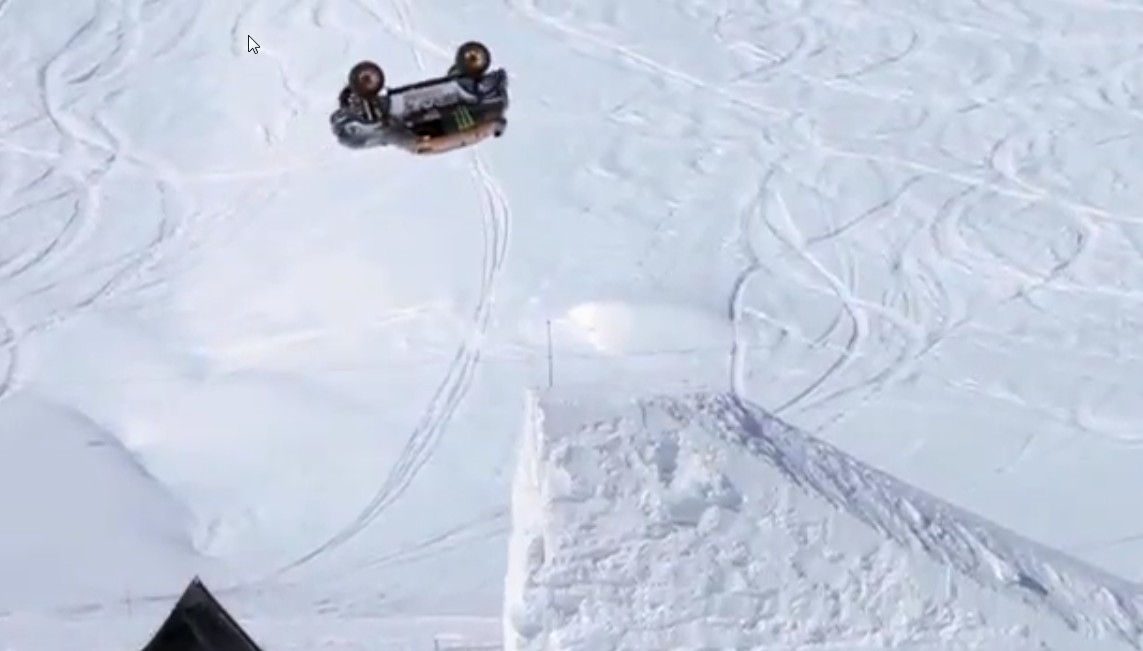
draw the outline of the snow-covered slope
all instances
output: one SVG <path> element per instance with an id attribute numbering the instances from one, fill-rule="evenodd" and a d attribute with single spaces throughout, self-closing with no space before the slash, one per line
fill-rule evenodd
<path id="1" fill-rule="evenodd" d="M 909 649 L 913 650 L 986 649 L 991 651 L 1129 649 L 1143 644 L 1143 589 L 1046 549 L 907 486 L 733 398 L 721 395 L 624 399 L 587 392 L 533 398 L 525 429 L 515 491 L 505 619 L 506 642 L 513 651 L 751 648 Z"/>
<path id="2" fill-rule="evenodd" d="M 73 595 L 73 603 L 110 585 L 161 592 L 184 582 L 189 573 L 208 566 L 194 551 L 189 511 L 128 452 L 114 435 L 71 408 L 37 399 L 34 395 L 24 394 L 0 403 L 0 422 L 23 424 L 0 428 L 0 495 L 4 496 L 0 540 L 0 605 L 0 609 L 15 603 L 39 609 L 59 607 L 60 594 Z M 117 562 L 107 563 L 107 550 L 117 551 Z M 45 574 L 57 578 L 49 584 L 40 580 Z"/>
<path id="3" fill-rule="evenodd" d="M 1143 16 L 1138 2 L 924 0 L 240 0 L 0 0 L 0 446 L 7 475 L 0 519 L 30 526 L 0 543 L 0 600 L 0 640 L 38 651 L 60 613 L 71 613 L 67 629 L 121 650 L 140 630 L 116 624 L 175 597 L 192 569 L 265 630 L 304 635 L 288 623 L 305 621 L 315 640 L 385 637 L 372 626 L 382 618 L 461 617 L 465 634 L 499 625 L 519 395 L 529 386 L 595 382 L 611 390 L 736 392 L 782 418 L 935 495 L 1132 580 L 1143 578 L 1143 528 L 1133 514 L 1143 491 L 1142 401 L 1143 184 L 1138 183 Z M 418 159 L 393 151 L 350 152 L 335 145 L 325 122 L 349 65 L 373 58 L 396 84 L 445 71 L 457 43 L 480 38 L 512 76 L 512 119 L 506 137 L 447 157 Z M 55 523 L 86 522 L 85 535 L 55 535 Z M 19 590 L 5 578 L 33 576 L 36 586 Z"/>

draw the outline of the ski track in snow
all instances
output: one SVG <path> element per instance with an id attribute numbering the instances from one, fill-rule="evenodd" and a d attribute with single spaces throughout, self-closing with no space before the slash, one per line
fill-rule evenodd
<path id="1" fill-rule="evenodd" d="M 751 233 L 764 228 L 796 256 L 819 272 L 819 279 L 836 295 L 853 330 L 832 364 L 774 409 L 779 415 L 797 407 L 819 407 L 850 394 L 863 394 L 859 401 L 837 411 L 823 427 L 843 419 L 847 413 L 872 399 L 882 388 L 914 371 L 918 363 L 945 339 L 974 322 L 976 318 L 1054 284 L 1092 254 L 1092 245 L 1103 232 L 1102 221 L 1124 225 L 1138 222 L 1138 218 L 1067 198 L 1022 177 L 1015 162 L 1016 154 L 1031 148 L 1052 151 L 1054 130 L 1032 111 L 1021 111 L 1016 129 L 995 141 L 984 172 L 998 180 L 946 170 L 912 158 L 852 150 L 812 130 L 804 131 L 820 156 L 828 162 L 857 160 L 916 173 L 915 179 L 938 178 L 953 181 L 969 189 L 949 199 L 958 202 L 958 208 L 940 210 L 930 229 L 940 258 L 909 260 L 920 273 L 910 278 L 914 286 L 903 290 L 903 300 L 911 302 L 928 292 L 944 298 L 950 311 L 937 322 L 924 322 L 854 297 L 851 278 L 837 276 L 816 260 L 810 248 L 820 248 L 873 213 L 894 206 L 901 198 L 900 193 L 850 222 L 810 240 L 797 233 L 798 215 L 789 215 L 778 189 L 769 192 L 776 211 L 763 211 L 764 195 L 757 198 L 741 231 Z M 989 256 L 987 240 L 973 247 L 963 242 L 956 218 L 972 207 L 962 202 L 968 195 L 982 196 L 986 192 L 1043 205 L 1054 205 L 1072 214 L 1077 235 L 1075 249 L 1060 257 L 1047 273 L 1023 268 L 998 249 Z M 855 91 L 890 103 L 909 100 L 909 91 L 877 92 L 855 85 L 859 78 L 900 63 L 922 44 L 933 41 L 939 32 L 969 28 L 954 23 L 951 27 L 936 20 L 925 20 L 865 3 L 847 8 L 891 18 L 908 37 L 906 48 L 829 80 L 795 71 L 789 73 L 812 84 Z M 958 264 L 951 257 L 988 255 L 980 262 L 997 270 L 993 273 L 1019 279 L 1018 287 L 973 310 L 964 313 L 953 290 L 944 285 L 939 272 L 942 266 Z M 907 341 L 896 356 L 859 385 L 830 389 L 826 384 L 861 354 L 871 319 L 880 319 L 903 335 Z M 749 241 L 744 247 L 753 261 L 736 286 L 731 299 L 731 318 L 736 322 L 731 385 L 738 394 L 746 390 L 746 344 L 742 340 L 746 330 L 737 324 L 746 310 L 743 293 L 760 270 L 759 255 Z M 1034 53 L 1006 72 L 1003 67 L 980 80 L 973 94 L 984 104 L 1002 103 L 1013 90 L 1010 86 L 1031 73 L 1038 60 Z M 763 51 L 758 54 L 769 62 L 754 72 L 783 73 L 806 49 L 806 44 L 826 41 L 811 31 L 800 30 L 798 44 L 789 56 L 777 57 Z M 567 34 L 578 35 L 582 32 L 547 16 L 541 20 Z M 928 111 L 914 128 L 918 129 L 928 123 Z M 1028 37 L 1023 42 L 1033 49 L 1037 43 Z M 533 6 L 528 5 L 529 15 L 537 15 Z M 752 223 L 760 218 L 765 225 Z"/>
<path id="2" fill-rule="evenodd" d="M 326 582 L 353 577 L 361 572 L 405 565 L 448 552 L 475 541 L 506 533 L 510 528 L 508 508 L 499 507 L 469 520 L 463 521 L 440 532 L 384 553 L 370 556 L 362 562 L 338 568 L 324 577 Z"/>
<path id="3" fill-rule="evenodd" d="M 0 400 L 9 395 L 14 384 L 16 375 L 18 354 L 16 344 L 15 333 L 0 314 L 0 355 L 3 355 L 3 365 L 0 369 Z"/>
<path id="4" fill-rule="evenodd" d="M 95 13 L 84 21 L 60 49 L 49 57 L 35 74 L 45 115 L 63 140 L 60 152 L 44 154 L 52 162 L 48 175 L 66 174 L 73 188 L 74 210 L 59 231 L 29 257 L 19 258 L 0 268 L 0 279 L 11 281 L 33 276 L 50 280 L 31 280 L 23 298 L 47 294 L 90 273 L 106 275 L 106 279 L 65 307 L 23 329 L 20 336 L 47 330 L 100 301 L 111 298 L 118 289 L 137 277 L 137 273 L 161 254 L 162 247 L 177 232 L 186 212 L 182 179 L 165 164 L 131 152 L 131 143 L 122 128 L 104 121 L 97 112 L 103 101 L 114 96 L 116 89 L 107 83 L 120 81 L 138 61 L 143 38 L 140 21 L 141 0 L 122 0 L 111 3 L 97 2 Z M 163 199 L 162 211 L 153 239 L 136 250 L 129 250 L 93 267 L 64 271 L 65 267 L 82 253 L 102 224 L 101 198 L 106 177 L 125 170 L 150 178 Z M 82 112 L 68 106 L 76 102 L 59 96 L 73 87 L 83 87 L 85 104 L 93 107 L 93 112 Z M 109 54 L 87 60 L 84 48 L 108 48 L 107 39 L 111 39 Z M 16 149 L 15 156 L 30 155 Z M 69 72 L 79 67 L 82 72 Z"/>
<path id="5" fill-rule="evenodd" d="M 74 50 L 104 36 L 104 24 L 111 19 L 109 9 L 117 5 L 100 3 L 95 13 L 83 22 L 57 51 L 51 54 L 36 72 L 36 81 L 43 110 L 64 141 L 55 163 L 40 179 L 62 173 L 66 175 L 71 186 L 67 194 L 73 201 L 71 213 L 44 244 L 30 246 L 28 252 L 0 262 L 0 281 L 10 284 L 33 273 L 49 273 L 79 250 L 98 224 L 101 180 L 111 169 L 116 159 L 108 147 L 99 143 L 91 128 L 61 105 L 57 95 L 61 85 L 76 82 L 75 78 L 64 78 L 64 71 L 73 60 Z M 10 392 L 16 384 L 17 341 L 23 334 L 15 332 L 9 321 L 0 316 L 0 329 L 3 333 L 0 349 L 5 351 L 8 358 L 0 388 L 0 397 Z M 108 73 L 99 69 L 108 62 L 102 60 L 78 82 L 86 83 L 95 76 Z M 16 219 L 21 209 L 17 208 L 5 214 L 5 219 Z M 121 61 L 120 67 L 129 59 L 126 55 Z"/>
<path id="6" fill-rule="evenodd" d="M 355 579 L 365 572 L 395 568 L 420 562 L 455 550 L 469 544 L 507 533 L 510 527 L 508 507 L 498 507 L 383 553 L 374 553 L 355 563 L 334 566 L 322 574 L 321 581 L 330 590 L 335 590 L 338 581 Z M 181 590 L 143 594 L 132 594 L 113 600 L 60 603 L 50 611 L 54 615 L 72 617 L 103 613 L 121 612 L 135 606 L 153 604 L 167 606 L 181 595 Z M 274 592 L 288 591 L 298 587 L 305 588 L 308 584 L 304 581 L 296 583 L 271 576 L 216 586 L 210 589 L 217 596 L 229 598 L 260 596 L 268 589 Z M 318 614 L 344 613 L 345 602 L 329 597 L 321 597 L 314 605 Z"/>
<path id="7" fill-rule="evenodd" d="M 1143 57 L 1138 47 L 1099 69 L 1055 69 L 1052 52 L 1099 45 L 1101 34 L 1071 34 L 1073 13 L 1095 11 L 1143 14 L 1143 8 L 1123 3 L 979 3 L 866 1 L 773 3 L 758 34 L 779 29 L 791 37 L 785 47 L 731 33 L 742 18 L 729 8 L 714 18 L 711 43 L 754 60 L 754 66 L 727 80 L 716 81 L 643 52 L 639 45 L 547 8 L 558 3 L 504 0 L 504 9 L 579 52 L 690 90 L 751 119 L 790 152 L 759 167 L 757 184 L 739 189 L 745 200 L 736 221 L 739 247 L 747 261 L 726 303 L 733 330 L 729 385 L 738 396 L 755 392 L 757 362 L 788 347 L 827 352 L 831 359 L 790 382 L 769 409 L 780 415 L 820 410 L 816 431 L 836 425 L 900 380 L 912 376 L 941 345 L 1004 307 L 1051 289 L 1104 295 L 1138 304 L 1139 290 L 1077 280 L 1072 273 L 1099 258 L 1103 243 L 1121 242 L 1143 260 L 1143 217 L 1133 208 L 1084 194 L 1065 168 L 1070 111 L 1143 121 L 1143 92 L 1133 86 Z M 0 307 L 0 400 L 17 385 L 20 337 L 44 331 L 115 295 L 171 249 L 197 212 L 187 185 L 192 179 L 168 163 L 137 151 L 126 128 L 101 119 L 97 108 L 142 56 L 141 0 L 94 3 L 95 11 L 36 72 L 43 110 L 63 141 L 59 151 L 29 151 L 8 145 L 0 133 L 0 164 L 5 172 L 23 158 L 49 161 L 48 177 L 66 179 L 74 210 L 49 237 L 11 259 L 0 259 L 0 282 L 31 288 Z M 513 212 L 501 183 L 477 150 L 468 170 L 479 195 L 484 239 L 478 298 L 470 316 L 469 331 L 383 482 L 363 510 L 325 543 L 280 571 L 296 568 L 352 540 L 400 499 L 432 455 L 473 383 L 492 318 L 493 300 L 507 254 Z M 116 173 L 148 178 L 163 199 L 151 240 L 97 267 L 68 269 L 111 217 L 102 202 L 106 180 Z M 880 296 L 868 296 L 850 236 L 887 217 L 910 226 L 910 236 L 892 245 L 895 284 Z M 909 87 L 918 74 L 941 75 L 925 58 L 944 40 L 991 41 L 986 70 L 970 61 L 959 82 L 963 92 L 923 97 Z M 1052 259 L 1032 258 L 1001 243 L 980 215 L 1033 209 L 1056 212 L 1064 244 L 1037 237 Z M 847 137 L 812 105 L 814 97 L 842 94 L 910 115 L 866 136 Z M 407 44 L 418 69 L 431 74 L 430 57 L 449 59 L 452 52 L 418 31 L 410 0 L 390 0 L 391 17 L 369 0 L 346 0 L 374 17 L 384 30 Z M 828 295 L 835 311 L 823 333 L 809 336 L 783 314 L 754 305 L 766 288 L 783 283 L 808 294 Z M 809 202 L 791 201 L 791 192 L 806 192 L 829 209 L 841 191 L 835 178 L 861 164 L 886 190 L 866 208 L 828 216 L 802 214 Z M 115 267 L 102 282 L 48 317 L 26 325 L 12 308 L 26 298 L 55 292 L 81 275 L 107 272 L 106 264 Z M 829 64 L 828 55 L 840 57 L 847 15 L 879 37 L 870 56 Z M 1001 122 L 981 159 L 957 147 L 959 130 L 972 128 L 972 114 Z M 1058 408 L 1087 434 L 1106 436 L 1080 399 Z M 0 174 L 0 223 L 29 208 L 13 204 L 22 188 L 10 187 Z M 780 98 L 746 89 L 777 80 L 795 80 L 802 91 Z M 970 272 L 999 288 L 977 299 L 957 277 Z M 760 322 L 782 336 L 761 354 L 752 342 Z M 231 36 L 243 34 L 247 18 L 263 4 L 254 0 L 237 9 Z M 214 174 L 213 178 L 251 178 L 281 173 L 267 168 Z M 392 563 L 428 552 L 430 548 L 400 550 L 375 562 Z M 918 188 L 938 185 L 941 199 L 915 199 Z M 301 101 L 284 63 L 280 68 L 292 101 Z M 424 545 L 450 545 L 460 534 L 445 532 Z M 1023 460 L 1035 437 L 1032 433 L 1005 469 Z M 933 143 L 897 152 L 883 143 Z M 312 2 L 315 26 L 328 3 Z M 689 3 L 679 0 L 663 10 L 689 11 Z M 172 53 L 185 29 L 158 52 Z M 0 21 L 13 3 L 0 1 Z M 908 69 L 912 77 L 892 78 L 894 71 Z M 91 99 L 75 102 L 79 89 Z"/>
<path id="8" fill-rule="evenodd" d="M 456 352 L 449 369 L 405 444 L 396 462 L 371 500 L 356 518 L 318 547 L 267 576 L 213 590 L 220 595 L 231 595 L 265 586 L 287 573 L 310 563 L 347 543 L 362 532 L 402 495 L 428 461 L 472 383 L 481 355 L 482 338 L 491 321 L 495 285 L 507 255 L 511 214 L 509 203 L 498 182 L 479 157 L 473 157 L 472 176 L 479 186 L 483 224 L 484 246 L 478 301 L 473 311 L 469 336 Z M 412 545 L 354 566 L 352 571 L 389 566 L 415 561 L 453 548 L 456 540 L 472 529 L 500 522 L 507 514 L 506 509 L 497 509 L 473 522 L 465 523 Z M 115 604 L 86 604 L 64 608 L 61 612 L 90 612 L 123 602 Z M 132 598 L 137 601 L 160 602 L 178 596 L 171 593 Z"/>
<path id="9" fill-rule="evenodd" d="M 936 357 L 997 327 L 991 324 L 1061 295 L 1090 295 L 1138 306 L 1139 292 L 1103 271 L 1111 245 L 1135 252 L 1125 265 L 1139 263 L 1142 217 L 1129 189 L 1130 168 L 1119 160 L 1094 158 L 1088 166 L 1114 178 L 1114 188 L 1088 189 L 1083 165 L 1069 166 L 1068 153 L 1087 155 L 1078 141 L 1086 135 L 1099 147 L 1138 137 L 1143 97 L 1138 88 L 1143 49 L 1128 42 L 1119 47 L 1107 29 L 1112 12 L 1123 12 L 1124 26 L 1139 23 L 1139 9 L 1124 5 L 931 3 L 886 1 L 774 3 L 754 17 L 735 8 L 702 10 L 712 44 L 756 61 L 750 68 L 721 81 L 692 71 L 685 55 L 669 62 L 654 53 L 653 34 L 637 31 L 634 4 L 624 24 L 620 9 L 600 10 L 589 4 L 558 0 L 504 0 L 508 9 L 579 53 L 687 89 L 708 102 L 693 110 L 708 111 L 712 102 L 749 116 L 779 153 L 759 165 L 759 187 L 738 190 L 752 197 L 736 220 L 745 266 L 730 292 L 727 309 L 733 328 L 728 385 L 738 395 L 768 394 L 763 404 L 785 418 L 809 417 L 808 431 L 833 429 L 897 387 L 931 371 Z M 773 288 L 830 297 L 835 314 L 824 333 L 809 335 L 788 312 L 756 305 Z M 1134 437 L 1101 424 L 1088 400 L 1067 396 L 1050 410 L 1080 434 L 1128 444 Z M 837 181 L 852 170 L 868 173 L 868 186 L 884 185 L 881 196 L 851 207 L 842 201 Z M 889 256 L 885 271 L 868 264 L 869 243 L 883 224 L 887 232 L 910 231 L 876 253 Z M 1006 474 L 1026 459 L 1038 436 L 1032 432 L 994 472 Z M 829 112 L 839 97 L 856 98 L 850 120 Z M 691 13 L 693 3 L 675 2 L 661 10 L 667 23 L 675 11 Z M 808 367 L 794 378 L 781 372 L 783 359 Z M 983 391 L 980 396 L 1024 405 L 1018 396 Z M 769 347 L 757 345 L 760 329 L 777 332 Z M 892 273 L 892 282 L 875 288 L 871 275 Z M 857 122 L 863 114 L 875 123 L 888 114 L 890 124 L 871 126 Z M 1021 241 L 1003 237 L 1016 227 L 1026 231 Z M 997 330 L 1022 345 L 1031 339 Z M 806 212 L 815 200 L 823 205 L 816 214 Z"/>
<path id="10" fill-rule="evenodd" d="M 472 314 L 472 326 L 467 339 L 456 352 L 445 375 L 386 478 L 371 500 L 356 518 L 323 544 L 277 571 L 276 575 L 298 568 L 343 545 L 362 532 L 404 493 L 418 473 L 431 458 L 432 453 L 471 386 L 481 355 L 482 339 L 490 323 L 495 285 L 504 261 L 508 244 L 508 231 L 511 215 L 507 200 L 499 186 L 480 160 L 476 159 L 473 169 L 486 202 L 482 207 L 484 239 L 484 258 L 478 302 Z"/>
<path id="11" fill-rule="evenodd" d="M 0 273 L 6 281 L 35 274 L 49 278 L 82 250 L 99 226 L 102 180 L 113 171 L 125 169 L 152 178 L 164 201 L 155 237 L 144 249 L 115 258 L 122 265 L 96 290 L 70 306 L 27 328 L 23 333 L 43 332 L 107 298 L 161 256 L 165 245 L 177 245 L 174 237 L 182 231 L 190 211 L 185 186 L 189 179 L 166 163 L 131 151 L 130 141 L 120 127 L 104 122 L 96 114 L 78 114 L 56 98 L 61 84 L 77 82 L 63 79 L 63 72 L 74 65 L 79 47 L 113 37 L 115 61 L 95 60 L 83 82 L 85 92 L 97 95 L 104 91 L 96 82 L 114 78 L 128 69 L 140 50 L 139 0 L 126 0 L 116 4 L 98 3 L 98 9 L 42 67 L 37 76 L 47 116 L 65 141 L 60 153 L 30 152 L 8 147 L 9 155 L 42 157 L 52 162 L 51 173 L 70 169 L 76 196 L 76 211 L 54 238 L 32 257 L 0 266 Z M 401 496 L 430 457 L 469 388 L 481 356 L 482 339 L 491 321 L 493 292 L 507 253 L 512 210 L 503 189 L 481 156 L 472 156 L 471 175 L 479 195 L 484 247 L 478 298 L 472 313 L 470 334 L 457 350 L 447 372 L 382 485 L 357 518 L 322 545 L 272 574 L 276 577 L 346 543 L 363 530 Z M 401 21 L 393 25 L 364 3 L 358 3 L 388 29 L 408 39 L 418 66 L 426 69 L 421 50 L 451 58 L 451 50 L 433 44 L 413 31 L 410 5 L 397 1 L 393 5 Z M 0 353 L 7 358 L 0 375 L 0 399 L 9 392 L 15 381 L 18 334 L 0 317 Z M 82 273 L 57 273 L 57 280 L 34 286 L 31 295 L 51 292 Z M 243 31 L 243 19 L 259 9 L 253 1 L 236 12 L 233 35 Z M 114 604 L 87 603 L 63 607 L 60 612 L 75 613 L 93 612 Z M 229 594 L 264 584 L 269 577 L 223 588 L 220 594 Z M 139 602 L 167 600 L 174 595 L 158 594 L 132 597 Z M 175 39 L 162 47 L 164 52 L 172 50 L 181 42 Z M 242 174 L 214 174 L 212 178 L 236 178 Z M 387 563 L 412 554 L 405 549 Z M 440 544 L 434 537 L 425 545 Z M 199 16 L 201 5 L 191 16 Z"/>
<path id="12" fill-rule="evenodd" d="M 755 231 L 765 229 L 799 257 L 813 265 L 838 298 L 854 325 L 854 333 L 831 366 L 774 411 L 779 414 L 795 406 L 820 388 L 856 354 L 867 327 L 865 312 L 867 308 L 849 293 L 846 283 L 818 262 L 797 230 L 796 217 L 788 214 L 779 194 L 774 194 L 763 184 L 740 225 L 747 257 L 750 261 L 732 290 L 728 310 L 734 333 L 730 355 L 730 388 L 740 395 L 746 391 L 747 353 L 750 347 L 746 344 L 741 319 L 744 308 L 744 291 L 761 269 L 758 253 L 750 238 L 763 235 Z M 623 44 L 597 35 L 570 22 L 542 12 L 532 0 L 507 0 L 510 8 L 533 21 L 559 33 L 575 45 L 613 56 L 653 75 L 687 84 L 697 91 L 711 93 L 719 100 L 734 107 L 773 117 L 793 119 L 798 113 L 747 98 L 644 55 Z M 807 44 L 816 40 L 814 35 L 802 33 L 795 52 L 785 57 L 776 57 L 754 46 L 752 51 L 768 61 L 766 65 L 750 73 L 778 74 Z M 903 52 L 868 65 L 846 77 L 856 77 L 900 61 L 909 54 L 918 39 L 914 30 L 909 47 Z M 896 365 L 881 372 L 870 384 L 883 384 L 905 363 L 902 359 Z M 768 197 L 778 201 L 780 216 L 771 214 L 765 207 Z M 822 151 L 844 156 L 849 153 L 833 149 L 820 141 L 815 143 Z M 914 339 L 920 337 L 912 329 L 885 311 L 880 312 L 909 330 Z"/>
<path id="13" fill-rule="evenodd" d="M 272 576 L 278 576 L 307 564 L 346 544 L 378 519 L 386 509 L 400 499 L 422 468 L 428 463 L 454 415 L 469 391 L 481 358 L 483 340 L 491 321 L 495 288 L 507 255 L 512 217 L 509 201 L 501 185 L 478 152 L 469 152 L 472 161 L 471 174 L 476 183 L 481 201 L 480 209 L 484 244 L 477 303 L 472 312 L 468 335 L 454 354 L 448 369 L 384 480 L 370 501 L 352 521 L 316 548 L 276 571 Z M 393 5 L 400 19 L 395 27 L 374 11 L 368 11 L 389 29 L 393 29 L 409 41 L 417 64 L 424 74 L 431 74 L 421 54 L 421 49 L 427 49 L 439 57 L 450 51 L 418 36 L 413 26 L 411 6 L 403 0 L 394 0 Z"/>

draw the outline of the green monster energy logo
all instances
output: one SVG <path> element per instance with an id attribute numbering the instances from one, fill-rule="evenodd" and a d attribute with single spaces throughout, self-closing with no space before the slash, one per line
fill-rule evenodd
<path id="1" fill-rule="evenodd" d="M 476 122 L 467 106 L 462 105 L 455 110 L 454 117 L 456 128 L 460 131 L 464 131 L 470 129 L 475 126 Z"/>

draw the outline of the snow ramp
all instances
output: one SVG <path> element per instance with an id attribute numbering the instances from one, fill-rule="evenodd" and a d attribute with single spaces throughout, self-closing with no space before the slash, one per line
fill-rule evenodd
<path id="1" fill-rule="evenodd" d="M 873 649 L 1022 651 L 1036 649 L 1087 651 L 1140 648 L 1143 590 L 951 506 L 866 465 L 730 396 L 702 394 L 678 397 L 608 398 L 570 392 L 531 395 L 515 483 L 504 620 L 506 649 L 514 651 L 720 649 Z"/>

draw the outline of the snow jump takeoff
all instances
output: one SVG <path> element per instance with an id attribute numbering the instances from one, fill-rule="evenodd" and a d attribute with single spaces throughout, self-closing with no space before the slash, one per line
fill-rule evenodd
<path id="1" fill-rule="evenodd" d="M 396 146 L 415 154 L 435 154 L 473 145 L 491 136 L 500 137 L 508 125 L 505 116 L 508 107 L 507 74 L 503 69 L 490 70 L 491 58 L 488 47 L 472 40 L 458 47 L 454 64 L 444 76 L 385 90 L 385 76 L 380 66 L 370 61 L 362 61 L 351 69 L 347 86 L 339 94 L 339 107 L 330 116 L 331 129 L 342 145 L 356 149 L 383 146 Z"/>

